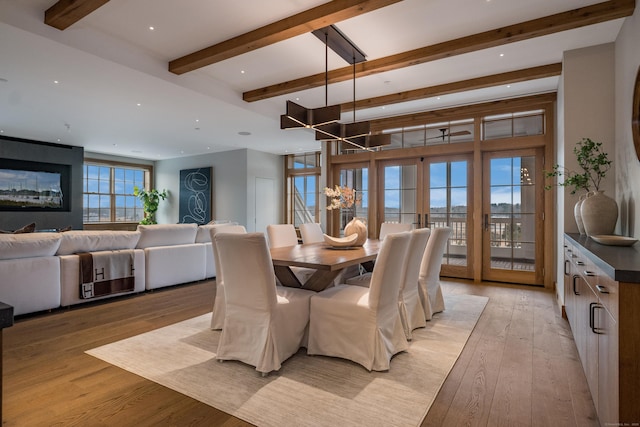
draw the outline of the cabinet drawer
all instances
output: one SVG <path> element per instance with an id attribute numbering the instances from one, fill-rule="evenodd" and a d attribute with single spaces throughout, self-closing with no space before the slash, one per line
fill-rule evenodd
<path id="1" fill-rule="evenodd" d="M 618 282 L 600 271 L 598 271 L 595 282 L 594 289 L 600 300 L 600 302 L 611 314 L 616 322 L 618 318 Z"/>

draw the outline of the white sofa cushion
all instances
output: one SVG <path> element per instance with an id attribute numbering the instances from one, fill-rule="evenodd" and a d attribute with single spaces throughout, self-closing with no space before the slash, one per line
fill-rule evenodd
<path id="1" fill-rule="evenodd" d="M 24 234 L 0 234 L 0 259 L 10 259 L 29 258 L 53 256 L 59 248 L 61 241 L 61 233 L 26 233 Z"/>
<path id="2" fill-rule="evenodd" d="M 84 252 L 93 252 L 109 250 L 134 249 L 140 238 L 140 233 L 136 231 L 93 230 L 74 230 L 62 233 L 62 239 L 56 255 L 67 255 Z"/>
<path id="3" fill-rule="evenodd" d="M 210 231 L 212 228 L 216 228 L 221 227 L 232 225 L 237 225 L 236 223 L 230 222 L 223 223 L 218 223 L 202 225 L 199 225 L 195 241 L 197 243 L 206 243 L 211 242 Z"/>
<path id="4" fill-rule="evenodd" d="M 140 238 L 137 244 L 137 248 L 146 248 L 160 246 L 167 246 L 187 244 L 191 244 L 195 243 L 195 239 L 197 232 L 198 224 L 155 224 L 153 225 L 138 225 L 138 230 L 141 234 Z"/>
<path id="5" fill-rule="evenodd" d="M 145 277 L 147 290 L 202 280 L 206 277 L 206 244 L 193 244 L 166 246 L 152 247 L 144 249 L 145 255 Z"/>
<path id="6" fill-rule="evenodd" d="M 14 315 L 18 315 L 53 309 L 60 306 L 61 291 L 60 280 L 60 259 L 56 256 L 42 256 L 38 257 L 0 260 L 0 301 L 10 305 L 14 307 Z"/>

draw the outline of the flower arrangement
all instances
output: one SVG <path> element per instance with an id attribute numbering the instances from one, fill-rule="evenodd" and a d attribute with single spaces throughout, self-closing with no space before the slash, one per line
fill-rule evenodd
<path id="1" fill-rule="evenodd" d="M 324 191 L 325 195 L 330 198 L 330 203 L 326 209 L 329 210 L 351 208 L 355 205 L 359 205 L 361 201 L 361 196 L 356 194 L 356 190 L 346 186 L 340 186 L 336 185 L 333 189 L 325 186 Z"/>

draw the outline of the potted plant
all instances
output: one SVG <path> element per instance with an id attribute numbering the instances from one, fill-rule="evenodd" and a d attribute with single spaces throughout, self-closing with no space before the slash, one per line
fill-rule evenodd
<path id="1" fill-rule="evenodd" d="M 616 201 L 605 195 L 604 191 L 599 189 L 601 182 L 611 167 L 612 161 L 608 159 L 607 153 L 603 151 L 601 142 L 594 141 L 589 138 L 584 138 L 572 148 L 582 172 L 570 171 L 559 165 L 554 165 L 551 171 L 545 171 L 545 177 L 554 178 L 564 175 L 565 179 L 557 185 L 571 188 L 571 195 L 583 189 L 584 192 L 575 206 L 574 211 L 578 228 L 581 234 L 593 235 L 602 234 L 611 234 L 617 221 L 618 211 Z M 547 190 L 552 186 L 545 186 Z"/>
<path id="2" fill-rule="evenodd" d="M 166 189 L 160 192 L 156 189 L 146 190 L 147 189 L 142 189 L 136 186 L 134 189 L 134 195 L 138 197 L 142 201 L 145 217 L 140 222 L 140 224 L 147 225 L 152 224 L 156 224 L 155 214 L 158 209 L 159 201 L 168 198 L 168 193 Z"/>

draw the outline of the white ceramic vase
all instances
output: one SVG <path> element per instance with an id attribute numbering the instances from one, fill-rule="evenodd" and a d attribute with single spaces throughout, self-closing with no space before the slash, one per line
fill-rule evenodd
<path id="1" fill-rule="evenodd" d="M 590 191 L 580 207 L 582 221 L 584 225 L 585 232 L 588 236 L 601 235 L 612 235 L 614 231 L 618 216 L 618 207 L 616 201 L 610 197 L 604 194 L 604 191 Z"/>
<path id="2" fill-rule="evenodd" d="M 358 239 L 354 242 L 352 246 L 361 246 L 367 241 L 368 235 L 368 230 L 365 219 L 354 217 L 350 222 L 345 225 L 344 232 L 344 237 L 354 234 L 358 234 Z"/>
<path id="3" fill-rule="evenodd" d="M 588 195 L 584 194 L 579 197 L 579 198 L 574 207 L 574 215 L 578 230 L 581 235 L 585 235 L 585 230 L 581 214 L 581 206 L 587 196 Z"/>

